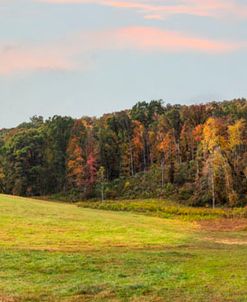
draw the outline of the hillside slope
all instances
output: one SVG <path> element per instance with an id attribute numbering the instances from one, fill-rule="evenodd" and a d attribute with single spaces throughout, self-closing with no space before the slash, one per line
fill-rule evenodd
<path id="1" fill-rule="evenodd" d="M 217 232 L 201 227 L 198 223 L 174 219 L 165 219 L 124 212 L 113 212 L 79 208 L 73 205 L 0 195 L 0 301 L 243 301 L 247 300 L 246 284 L 247 280 L 246 273 L 247 235 L 246 230 Z"/>

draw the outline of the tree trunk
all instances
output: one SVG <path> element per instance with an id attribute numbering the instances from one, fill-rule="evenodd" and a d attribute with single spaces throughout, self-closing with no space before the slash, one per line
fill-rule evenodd
<path id="1" fill-rule="evenodd" d="M 161 178 L 162 187 L 163 189 L 164 185 L 164 159 L 162 159 L 161 164 L 162 180 Z"/>
<path id="2" fill-rule="evenodd" d="M 133 153 L 133 149 L 130 141 L 129 140 L 129 145 L 130 159 L 131 174 L 131 176 L 134 176 L 134 168 Z"/>
<path id="3" fill-rule="evenodd" d="M 102 182 L 101 187 L 101 199 L 103 203 L 104 200 L 104 185 Z"/>
<path id="4" fill-rule="evenodd" d="M 211 179 L 211 183 L 212 197 L 212 206 L 214 210 L 215 207 L 215 182 L 214 171 L 214 167 L 212 167 Z"/>

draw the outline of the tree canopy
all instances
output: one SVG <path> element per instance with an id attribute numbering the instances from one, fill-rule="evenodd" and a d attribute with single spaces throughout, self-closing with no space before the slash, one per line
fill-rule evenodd
<path id="1" fill-rule="evenodd" d="M 79 119 L 73 119 L 69 117 L 55 116 L 47 120 L 36 116 L 32 117 L 28 123 L 24 123 L 13 129 L 0 129 L 0 192 L 26 196 L 37 196 L 58 193 L 73 195 L 75 199 L 86 198 L 101 198 L 102 193 L 107 198 L 168 197 L 172 196 L 184 201 L 199 205 L 233 205 L 247 203 L 247 99 L 237 99 L 237 100 L 194 105 L 190 106 L 165 104 L 162 100 L 137 103 L 132 109 L 105 115 L 99 118 L 83 117 Z M 102 181 L 98 179 L 104 170 L 104 192 L 102 192 Z"/>

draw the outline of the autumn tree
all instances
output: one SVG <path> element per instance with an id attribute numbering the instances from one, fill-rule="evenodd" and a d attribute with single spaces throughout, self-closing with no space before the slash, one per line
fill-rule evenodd
<path id="1" fill-rule="evenodd" d="M 73 119 L 69 117 L 55 116 L 46 120 L 42 117 L 36 116 L 12 129 L 0 129 L 0 192 L 21 195 L 47 195 L 55 193 L 59 193 L 73 199 L 99 197 L 99 176 L 100 166 L 104 171 L 104 183 L 108 183 L 103 191 L 114 197 L 174 197 L 198 205 L 212 204 L 233 206 L 247 203 L 247 99 L 237 99 L 232 101 L 214 102 L 189 106 L 166 104 L 159 100 L 149 102 L 139 102 L 129 110 L 106 114 L 98 118 L 83 117 L 79 119 Z"/>
<path id="2" fill-rule="evenodd" d="M 159 146 L 160 151 L 163 153 L 164 163 L 164 165 L 168 166 L 168 181 L 173 184 L 174 182 L 175 169 L 176 153 L 177 150 L 176 143 L 175 135 L 173 130 L 170 130 L 164 137 L 160 143 Z"/>
<path id="3" fill-rule="evenodd" d="M 224 120 L 215 118 L 209 118 L 205 124 L 203 130 L 203 138 L 202 142 L 203 146 L 205 163 L 204 170 L 204 175 L 206 174 L 209 181 L 209 185 L 211 189 L 212 203 L 214 208 L 216 204 L 217 195 L 219 195 L 219 200 L 226 198 L 230 204 L 234 204 L 237 198 L 236 193 L 234 189 L 233 182 L 232 170 L 226 155 L 225 151 L 228 147 L 227 134 L 227 128 L 225 124 Z M 226 196 L 222 196 L 222 192 L 224 192 Z"/>
<path id="4" fill-rule="evenodd" d="M 87 119 L 79 119 L 75 121 L 71 131 L 71 135 L 68 143 L 67 152 L 66 150 L 67 156 L 66 164 L 67 176 L 67 183 L 69 188 L 74 188 L 79 192 L 85 197 L 86 197 L 92 194 L 93 187 L 96 183 L 97 165 L 96 159 L 97 153 L 96 149 L 97 147 L 94 136 L 94 131 L 93 126 L 91 120 Z"/>

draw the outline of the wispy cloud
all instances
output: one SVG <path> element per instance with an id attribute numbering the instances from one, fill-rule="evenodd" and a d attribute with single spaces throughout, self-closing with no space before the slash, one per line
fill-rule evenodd
<path id="1" fill-rule="evenodd" d="M 233 43 L 207 39 L 196 37 L 192 35 L 174 31 L 168 31 L 153 27 L 129 27 L 121 29 L 114 31 L 109 33 L 109 39 L 116 43 L 120 48 L 129 48 L 138 49 L 144 51 L 152 51 L 175 52 L 181 52 L 190 51 L 208 53 L 215 53 L 230 52 L 238 49 L 240 45 Z"/>
<path id="2" fill-rule="evenodd" d="M 219 18 L 224 17 L 247 17 L 247 4 L 242 4 L 237 1 L 239 0 L 180 0 L 176 1 L 164 0 L 163 1 L 157 0 L 125 0 L 121 1 L 115 0 L 37 0 L 35 1 L 57 4 L 94 4 L 113 7 L 121 9 L 127 9 L 134 10 L 144 15 L 145 18 L 160 19 L 168 17 L 174 15 L 191 15 L 209 17 Z"/>
<path id="3" fill-rule="evenodd" d="M 189 34 L 173 31 L 168 31 L 153 27 L 125 27 L 121 28 L 102 31 L 86 31 L 75 34 L 61 41 L 39 45 L 20 45 L 0 47 L 0 74 L 10 74 L 18 72 L 23 72 L 39 70 L 63 70 L 68 71 L 76 69 L 87 68 L 87 61 L 83 66 L 78 63 L 78 57 L 86 58 L 93 52 L 100 52 L 106 50 L 120 51 L 127 50 L 132 50 L 142 52 L 162 52 L 166 53 L 175 52 L 199 52 L 209 54 L 218 54 L 235 51 L 245 46 L 244 44 L 200 38 Z"/>
<path id="4" fill-rule="evenodd" d="M 19 72 L 23 72 L 38 70 L 70 70 L 74 68 L 73 62 L 67 57 L 67 51 L 54 47 L 50 47 L 47 45 L 32 46 L 28 45 L 21 46 L 12 44 L 14 45 L 7 45 L 0 47 L 0 75 L 6 75 Z"/>

